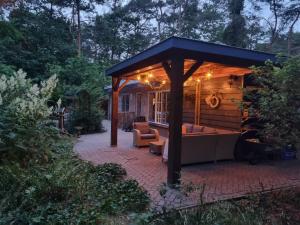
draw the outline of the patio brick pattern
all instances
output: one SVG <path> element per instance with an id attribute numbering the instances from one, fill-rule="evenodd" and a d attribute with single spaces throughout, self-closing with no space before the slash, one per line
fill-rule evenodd
<path id="1" fill-rule="evenodd" d="M 186 184 L 191 182 L 196 185 L 205 185 L 203 195 L 203 201 L 209 202 L 239 197 L 255 192 L 294 186 L 300 186 L 300 160 L 293 160 L 291 161 L 273 161 L 265 162 L 255 166 L 247 164 L 246 162 L 238 162 L 232 161 L 202 164 L 182 167 L 181 180 Z M 136 148 L 132 146 L 132 133 L 128 132 L 118 131 L 118 147 L 113 148 L 109 146 L 110 136 L 108 121 L 104 121 L 104 125 L 109 131 L 100 134 L 82 135 L 75 146 L 75 150 L 83 160 L 87 160 L 95 164 L 102 164 L 106 162 L 111 162 L 121 164 L 126 170 L 129 178 L 136 179 L 149 193 L 153 201 L 154 206 L 161 205 L 170 206 L 190 206 L 198 203 L 199 197 L 199 192 L 193 192 L 187 197 L 178 191 L 171 189 L 167 190 L 166 198 L 162 198 L 159 193 L 160 186 L 166 181 L 167 173 L 167 165 L 163 163 L 161 157 L 149 153 L 148 148 Z"/>

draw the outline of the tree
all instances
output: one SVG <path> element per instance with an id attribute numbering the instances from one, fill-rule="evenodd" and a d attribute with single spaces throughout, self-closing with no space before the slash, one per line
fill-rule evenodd
<path id="1" fill-rule="evenodd" d="M 241 13 L 244 7 L 244 0 L 230 0 L 229 2 L 228 9 L 229 7 L 230 17 L 231 21 L 230 22 L 225 29 L 223 35 L 223 39 L 224 43 L 225 43 L 232 46 L 242 47 L 246 47 L 247 32 L 245 19 L 242 15 Z"/>
<path id="2" fill-rule="evenodd" d="M 37 12 L 39 13 L 32 12 L 26 8 L 18 8 L 11 11 L 7 22 L 2 22 L 0 25 L 0 30 L 3 30 L 4 35 L 0 35 L 0 63 L 14 66 L 16 69 L 23 68 L 33 78 L 40 80 L 44 79 L 47 75 L 46 71 L 49 64 L 63 64 L 67 58 L 74 56 L 76 50 L 72 40 L 73 40 L 69 30 L 69 25 L 61 14 L 55 14 L 51 15 L 47 12 L 43 11 Z"/>
<path id="3" fill-rule="evenodd" d="M 287 8 L 284 13 L 285 15 L 285 20 L 289 25 L 288 32 L 287 51 L 289 56 L 291 55 L 293 40 L 293 33 L 294 27 L 300 18 L 300 1 L 298 0 L 292 0 L 290 5 Z"/>
<path id="4" fill-rule="evenodd" d="M 167 19 L 168 23 L 167 29 L 168 29 L 169 34 L 184 37 L 197 39 L 199 36 L 197 32 L 197 30 L 199 22 L 198 16 L 200 11 L 198 5 L 198 1 L 196 0 L 170 0 L 166 2 L 169 6 L 169 15 Z"/>
<path id="5" fill-rule="evenodd" d="M 70 131 L 74 131 L 74 126 L 81 126 L 85 128 L 84 132 L 91 132 L 98 131 L 102 128 L 101 123 L 103 117 L 103 113 L 100 104 L 105 97 L 103 91 L 108 82 L 104 74 L 99 71 L 103 71 L 102 65 L 89 62 L 82 57 L 74 57 L 76 58 L 71 58 L 66 61 L 65 65 L 55 65 L 51 66 L 50 71 L 51 74 L 57 74 L 60 81 L 53 97 L 55 101 L 60 97 L 62 98 L 62 104 L 72 110 L 71 111 L 71 117 L 69 122 L 71 122 Z M 81 96 L 77 94 L 81 92 L 86 93 L 87 98 L 80 102 L 89 101 L 88 108 L 89 108 L 88 113 L 82 112 L 81 108 L 74 107 L 73 101 L 70 105 L 67 99 L 75 99 Z"/>
<path id="6" fill-rule="evenodd" d="M 270 61 L 264 66 L 258 68 L 254 68 L 254 73 L 253 77 L 255 81 L 260 88 L 255 96 L 256 101 L 252 101 L 251 111 L 256 112 L 263 127 L 260 131 L 261 137 L 267 142 L 281 148 L 291 144 L 294 145 L 299 142 L 300 128 L 300 116 L 299 112 L 300 106 L 300 88 L 299 90 L 300 80 L 299 72 L 300 70 L 300 57 L 294 57 L 285 62 L 284 63 L 281 68 L 274 66 Z"/>
<path id="7" fill-rule="evenodd" d="M 84 31 L 84 50 L 87 51 L 90 56 L 95 59 L 104 62 L 114 63 L 137 53 L 148 47 L 153 37 L 151 30 L 152 30 L 151 17 L 151 1 L 133 0 L 128 2 L 128 4 L 122 5 L 120 1 L 114 1 L 110 6 L 110 12 L 96 16 L 94 24 L 85 26 Z"/>
<path id="8" fill-rule="evenodd" d="M 225 25 L 226 18 L 228 15 L 226 8 L 226 1 L 218 0 L 211 0 L 213 1 L 205 2 L 199 7 L 200 11 L 198 17 L 198 21 L 199 25 L 198 26 L 200 39 L 208 41 L 216 42 L 217 41 L 222 41 L 222 36 Z"/>
<path id="9" fill-rule="evenodd" d="M 72 13 L 72 17 L 73 25 L 75 24 L 75 19 L 77 24 L 76 36 L 77 50 L 78 56 L 81 56 L 82 41 L 81 40 L 81 13 L 82 11 L 89 12 L 93 10 L 94 8 L 94 4 L 96 3 L 100 4 L 103 3 L 103 0 L 65 0 L 61 1 L 55 1 L 55 4 L 62 7 L 67 7 L 71 9 Z M 76 15 L 76 20 L 75 18 Z"/>

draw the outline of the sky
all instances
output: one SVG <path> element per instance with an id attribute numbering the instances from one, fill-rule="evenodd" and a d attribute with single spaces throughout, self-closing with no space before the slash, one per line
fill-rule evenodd
<path id="1" fill-rule="evenodd" d="M 268 20 L 272 20 L 272 14 L 267 4 L 263 7 L 261 12 L 257 12 L 257 15 L 265 18 Z M 108 3 L 104 3 L 103 5 L 99 6 L 97 6 L 95 10 L 95 14 L 101 15 L 102 14 L 109 12 L 109 10 Z M 254 11 L 253 6 L 251 2 L 252 0 L 245 0 L 245 6 L 244 13 L 246 14 Z M 294 29 L 294 31 L 299 31 L 300 33 L 300 20 L 295 24 Z M 125 0 L 121 3 L 125 4 L 130 1 L 126 0 Z M 285 0 L 286 3 L 284 4 L 288 4 L 292 1 L 288 0 Z M 264 26 L 266 25 L 264 21 L 262 24 Z M 210 1 L 208 0 L 202 0 L 202 2 L 206 1 Z M 256 0 L 254 0 L 255 3 Z"/>

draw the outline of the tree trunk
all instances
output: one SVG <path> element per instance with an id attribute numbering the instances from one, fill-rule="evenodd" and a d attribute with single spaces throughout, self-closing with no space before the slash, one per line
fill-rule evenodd
<path id="1" fill-rule="evenodd" d="M 80 12 L 80 0 L 76 0 L 76 4 L 77 16 L 77 43 L 78 53 L 78 57 L 82 56 L 81 55 L 81 27 Z"/>
<path id="2" fill-rule="evenodd" d="M 291 54 L 292 47 L 293 35 L 293 30 L 294 26 L 298 20 L 300 16 L 300 12 L 296 17 L 295 20 L 294 20 L 289 28 L 287 40 L 287 44 L 288 56 L 292 55 Z"/>

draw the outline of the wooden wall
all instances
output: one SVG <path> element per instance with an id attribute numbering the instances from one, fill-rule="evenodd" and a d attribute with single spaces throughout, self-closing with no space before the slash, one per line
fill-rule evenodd
<path id="1" fill-rule="evenodd" d="M 201 83 L 201 93 L 200 116 L 200 124 L 209 126 L 235 130 L 240 130 L 242 117 L 240 108 L 239 107 L 239 103 L 242 99 L 243 94 L 242 89 L 243 77 L 241 76 L 230 86 L 228 82 L 229 77 L 221 77 L 208 80 L 203 80 Z M 135 117 L 136 105 L 136 93 L 142 93 L 142 108 L 141 115 L 146 117 L 148 119 L 149 110 L 148 105 L 149 105 L 148 92 L 152 90 L 141 85 L 133 87 L 126 87 L 121 91 L 120 96 L 124 94 L 130 94 L 130 109 L 128 113 L 120 113 L 121 109 L 119 108 L 119 124 L 120 128 L 125 122 Z M 196 86 L 192 82 L 192 84 L 184 87 L 183 114 L 183 123 L 195 123 L 195 106 Z M 205 101 L 206 96 L 218 91 L 221 102 L 219 107 L 215 109 L 210 108 Z M 119 107 L 121 106 L 121 102 L 119 102 Z"/>
<path id="2" fill-rule="evenodd" d="M 194 123 L 195 113 L 195 100 L 196 92 L 196 88 L 193 84 L 193 86 L 185 86 L 184 89 L 183 108 L 183 123 Z"/>
<path id="3" fill-rule="evenodd" d="M 209 80 L 203 80 L 201 87 L 201 98 L 200 119 L 200 123 L 204 125 L 215 127 L 226 128 L 228 129 L 239 130 L 241 126 L 241 121 L 242 117 L 241 114 L 241 110 L 239 104 L 242 100 L 243 93 L 242 90 L 242 82 L 243 77 L 238 77 L 238 81 L 237 79 L 232 86 L 228 85 L 228 77 L 221 77 Z M 221 99 L 221 102 L 219 107 L 215 109 L 210 108 L 205 102 L 205 98 L 213 92 L 218 92 Z"/>

